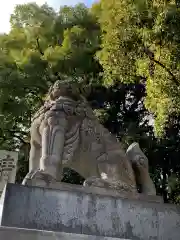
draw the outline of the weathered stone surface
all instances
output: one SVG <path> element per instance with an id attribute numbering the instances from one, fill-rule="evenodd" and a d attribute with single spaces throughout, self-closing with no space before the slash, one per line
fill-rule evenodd
<path id="1" fill-rule="evenodd" d="M 8 184 L 1 200 L 3 205 L 3 209 L 1 222 L 1 226 L 44 230 L 80 234 L 87 234 L 95 236 L 101 236 L 121 238 L 137 240 L 161 240 L 180 240 L 180 207 L 171 205 L 127 199 L 120 198 L 117 196 L 111 196 L 94 193 L 87 193 L 88 189 L 79 191 L 75 184 L 73 192 L 71 188 L 65 187 L 60 190 L 26 186 L 12 184 Z"/>
<path id="2" fill-rule="evenodd" d="M 78 191 L 83 193 L 92 194 L 97 194 L 103 196 L 108 196 L 121 198 L 125 198 L 134 199 L 142 201 L 151 202 L 163 203 L 163 198 L 160 196 L 152 195 L 148 195 L 136 193 L 132 193 L 125 190 L 124 191 L 122 190 L 120 191 L 116 189 L 94 187 L 85 187 L 81 185 L 68 184 L 60 182 L 56 182 L 52 183 L 51 182 L 46 186 L 47 190 L 48 188 L 52 189 L 68 191 Z M 41 187 L 41 181 L 39 181 L 36 179 L 32 179 L 32 186 L 39 187 Z"/>
<path id="3" fill-rule="evenodd" d="M 125 239 L 115 238 L 96 236 L 80 234 L 64 233 L 63 231 L 62 233 L 58 232 L 45 231 L 35 230 L 23 229 L 4 227 L 0 227 L 0 239 L 5 240 L 3 239 L 12 240 L 131 240 L 129 239 Z"/>

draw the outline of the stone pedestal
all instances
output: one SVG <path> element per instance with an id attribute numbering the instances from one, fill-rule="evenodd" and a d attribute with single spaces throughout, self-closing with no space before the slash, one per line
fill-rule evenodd
<path id="1" fill-rule="evenodd" d="M 48 189 L 37 187 L 33 187 L 11 184 L 7 184 L 1 199 L 2 208 L 1 219 L 1 226 L 6 227 L 10 227 L 10 231 L 23 236 L 24 232 L 13 228 L 28 229 L 27 233 L 37 234 L 38 240 L 42 239 L 40 232 L 33 232 L 29 229 L 43 230 L 55 232 L 62 232 L 68 236 L 73 236 L 63 239 L 76 239 L 74 236 L 82 235 L 79 239 L 87 239 L 85 235 L 89 235 L 89 239 L 97 239 L 108 240 L 112 238 L 139 240 L 180 240 L 180 207 L 173 205 L 158 203 L 153 201 L 149 202 L 147 197 L 146 201 L 138 199 L 128 199 L 120 197 L 115 192 L 113 196 L 107 192 L 92 188 L 84 188 L 80 186 L 65 184 L 61 184 L 61 189 Z M 0 231 L 3 236 L 8 236 L 7 229 L 1 227 Z M 42 238 L 51 240 L 54 235 L 48 238 Z M 0 234 L 0 239 L 5 239 L 5 237 L 1 238 Z M 18 240 L 23 238 L 18 237 Z M 57 237 L 56 239 L 62 239 Z"/>
<path id="2" fill-rule="evenodd" d="M 76 234 L 60 232 L 45 231 L 37 230 L 22 229 L 18 228 L 0 227 L 0 239 L 5 240 L 3 239 L 12 240 L 131 240 L 129 239 L 123 239 L 106 237 L 100 236 L 100 237 L 89 235 L 80 234 Z"/>

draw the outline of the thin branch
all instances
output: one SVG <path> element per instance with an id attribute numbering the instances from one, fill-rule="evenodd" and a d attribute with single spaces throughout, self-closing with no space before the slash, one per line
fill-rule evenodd
<path id="1" fill-rule="evenodd" d="M 39 38 L 36 38 L 37 46 L 38 49 L 41 55 L 44 56 L 44 52 L 42 50 L 39 42 Z"/>
<path id="2" fill-rule="evenodd" d="M 160 66 L 171 76 L 174 83 L 178 86 L 179 86 L 179 82 L 175 76 L 171 71 L 169 68 L 168 68 L 162 63 L 154 58 L 154 53 L 149 50 L 148 48 L 144 48 L 144 52 L 147 54 L 150 59 L 151 60 Z"/>

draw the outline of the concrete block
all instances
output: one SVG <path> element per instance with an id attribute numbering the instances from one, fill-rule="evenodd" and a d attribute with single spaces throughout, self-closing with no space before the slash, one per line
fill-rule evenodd
<path id="1" fill-rule="evenodd" d="M 120 198 L 119 196 L 113 196 L 106 194 L 99 194 L 91 188 L 91 192 L 86 188 L 79 190 L 78 186 L 74 185 L 69 186 L 62 184 L 61 190 L 26 186 L 11 184 L 7 184 L 1 199 L 2 211 L 1 226 L 2 226 L 53 231 L 58 232 L 63 232 L 77 234 L 84 234 L 88 235 L 130 239 L 137 240 L 180 240 L 180 207 L 173 205 L 142 201 L 133 199 Z"/>

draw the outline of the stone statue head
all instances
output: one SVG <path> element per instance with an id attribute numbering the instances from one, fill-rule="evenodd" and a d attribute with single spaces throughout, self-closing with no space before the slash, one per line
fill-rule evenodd
<path id="1" fill-rule="evenodd" d="M 48 94 L 48 98 L 51 100 L 55 100 L 59 98 L 61 96 L 67 97 L 71 98 L 76 101 L 81 99 L 81 96 L 80 91 L 77 84 L 71 81 L 65 81 L 57 80 L 50 88 Z"/>

